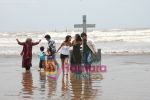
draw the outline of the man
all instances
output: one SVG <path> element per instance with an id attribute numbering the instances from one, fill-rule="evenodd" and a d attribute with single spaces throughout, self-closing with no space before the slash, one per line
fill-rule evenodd
<path id="1" fill-rule="evenodd" d="M 45 38 L 48 42 L 48 47 L 52 49 L 52 51 L 56 52 L 56 45 L 54 40 L 51 40 L 51 36 L 49 35 L 45 35 Z"/>
<path id="2" fill-rule="evenodd" d="M 59 66 L 57 62 L 55 57 L 56 49 L 56 45 L 54 40 L 51 40 L 51 36 L 49 35 L 45 35 L 45 38 L 48 42 L 48 46 L 54 53 L 55 51 L 54 56 L 56 66 L 57 64 L 57 69 Z"/>
<path id="3" fill-rule="evenodd" d="M 83 44 L 82 43 L 83 47 L 83 61 L 85 65 L 91 65 L 92 61 L 92 54 L 96 55 L 97 50 L 93 41 L 88 39 L 87 38 L 87 34 L 83 32 L 81 35 Z"/>

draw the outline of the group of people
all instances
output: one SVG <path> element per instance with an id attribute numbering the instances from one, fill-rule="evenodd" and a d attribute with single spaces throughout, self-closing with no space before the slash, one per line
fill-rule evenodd
<path id="1" fill-rule="evenodd" d="M 56 53 L 60 52 L 60 55 L 62 70 L 64 74 L 64 66 L 67 64 L 69 64 L 69 58 L 70 60 L 71 65 L 81 65 L 82 63 L 85 65 L 90 65 L 92 62 L 92 58 L 91 58 L 93 54 L 95 55 L 97 51 L 97 50 L 93 41 L 88 39 L 87 36 L 87 34 L 83 32 L 84 33 L 78 34 L 76 34 L 74 39 L 72 41 L 72 37 L 69 35 L 66 36 L 64 41 L 63 41 L 60 46 L 56 51 L 56 45 L 54 40 L 52 40 L 50 35 L 45 35 L 45 39 L 46 39 L 48 43 L 48 47 L 46 53 L 43 46 L 40 47 L 40 52 L 39 56 L 40 60 L 39 65 L 39 69 L 44 68 L 45 70 L 54 71 L 56 70 L 56 66 L 58 66 L 58 63 L 55 57 Z M 23 46 L 23 49 L 21 53 L 22 57 L 22 67 L 26 69 L 26 70 L 30 70 L 30 68 L 32 65 L 32 47 L 35 45 L 39 44 L 42 41 L 40 40 L 37 42 L 33 42 L 31 38 L 27 38 L 25 42 L 21 42 L 17 39 L 18 44 Z M 74 47 L 73 48 L 71 55 L 70 54 L 70 47 Z M 82 52 L 81 54 L 81 50 L 82 48 Z"/>

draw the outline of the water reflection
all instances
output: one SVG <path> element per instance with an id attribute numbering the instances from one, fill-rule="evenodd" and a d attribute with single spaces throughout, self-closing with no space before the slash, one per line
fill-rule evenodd
<path id="1" fill-rule="evenodd" d="M 61 90 L 62 92 L 61 96 L 62 96 L 64 100 L 69 99 L 70 100 L 70 89 L 69 84 L 70 86 L 69 76 L 67 75 L 62 75 L 62 86 Z"/>
<path id="2" fill-rule="evenodd" d="M 56 95 L 55 91 L 56 93 L 56 89 L 57 81 L 49 77 L 47 78 L 48 80 L 48 88 L 47 86 L 48 90 L 48 97 L 51 98 Z"/>
<path id="3" fill-rule="evenodd" d="M 34 78 L 34 86 L 35 84 L 37 88 L 36 89 L 33 85 L 33 80 L 32 73 L 30 72 L 26 72 L 22 73 L 22 93 L 21 98 L 24 99 L 24 98 L 27 99 L 37 100 L 44 99 L 69 100 L 81 100 L 79 99 L 87 100 L 96 99 L 94 98 L 101 95 L 101 80 L 94 80 L 90 78 L 83 78 L 83 73 L 78 73 L 77 76 L 71 73 L 70 73 L 67 75 L 60 74 L 60 77 L 56 80 L 52 79 L 54 78 L 47 77 L 47 75 L 44 71 L 42 72 L 33 72 Z M 38 84 L 39 82 L 41 84 Z M 36 83 L 37 81 L 38 83 Z"/>
<path id="4" fill-rule="evenodd" d="M 23 98 L 32 98 L 33 92 L 33 86 L 32 73 L 30 72 L 23 72 L 22 75 L 22 86 L 23 86 L 22 90 L 23 94 Z"/>
<path id="5" fill-rule="evenodd" d="M 70 79 L 70 83 L 72 84 L 70 84 L 72 88 L 71 89 L 72 93 L 71 94 L 71 100 L 78 100 L 82 99 L 85 100 L 89 100 L 93 99 L 92 100 L 97 96 L 101 95 L 101 88 L 100 84 L 101 80 L 99 78 L 98 80 L 90 76 L 92 76 L 92 73 L 88 73 L 88 77 L 87 78 L 87 73 L 72 73 L 70 77 L 71 77 Z"/>
<path id="6" fill-rule="evenodd" d="M 72 100 L 80 100 L 80 99 L 82 96 L 82 90 L 83 92 L 82 85 L 82 81 L 83 83 L 82 78 L 78 79 L 79 78 L 73 78 L 74 76 L 74 74 L 70 74 L 70 78 L 71 76 L 70 81 L 71 85 L 70 83 L 71 87 L 71 96 Z M 75 75 L 75 77 L 77 76 L 79 75 Z"/>
<path id="7" fill-rule="evenodd" d="M 39 94 L 44 94 L 46 90 L 46 74 L 43 70 L 43 72 L 39 72 L 40 78 L 40 86 L 41 84 L 40 89 L 41 93 Z"/>

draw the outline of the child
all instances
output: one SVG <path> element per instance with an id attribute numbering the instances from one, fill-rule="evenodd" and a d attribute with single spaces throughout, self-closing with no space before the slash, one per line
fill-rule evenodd
<path id="1" fill-rule="evenodd" d="M 46 55 L 44 51 L 44 47 L 42 46 L 41 45 L 40 50 L 41 51 L 39 55 L 40 60 L 39 65 L 40 71 L 43 67 L 45 70 L 45 57 Z"/>
<path id="2" fill-rule="evenodd" d="M 29 71 L 31 66 L 32 66 L 32 47 L 40 43 L 42 41 L 40 40 L 37 42 L 32 42 L 32 39 L 31 38 L 27 38 L 25 42 L 21 42 L 17 39 L 15 40 L 19 43 L 18 44 L 23 46 L 23 49 L 21 53 L 22 59 L 22 67 L 26 69 L 26 71 Z"/>
<path id="3" fill-rule="evenodd" d="M 55 60 L 55 56 L 54 53 L 51 48 L 48 48 L 47 51 L 47 55 L 46 53 L 47 57 L 47 60 L 46 71 L 51 71 L 49 72 L 54 71 L 56 70 Z"/>

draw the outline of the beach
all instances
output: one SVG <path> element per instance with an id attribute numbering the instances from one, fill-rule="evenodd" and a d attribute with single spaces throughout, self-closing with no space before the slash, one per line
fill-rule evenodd
<path id="1" fill-rule="evenodd" d="M 100 80 L 94 80 L 72 79 L 71 76 L 67 75 L 63 76 L 61 73 L 57 80 L 53 80 L 53 79 L 47 77 L 43 71 L 39 72 L 38 69 L 38 57 L 34 55 L 33 58 L 33 62 L 32 60 L 33 65 L 30 72 L 26 72 L 25 69 L 21 69 L 21 56 L 9 56 L 11 55 L 6 56 L 2 55 L 0 58 L 0 80 L 1 78 L 0 86 L 1 90 L 0 91 L 0 99 L 3 100 L 59 100 L 149 100 L 150 98 L 149 94 L 150 92 L 150 85 L 149 87 L 150 81 L 149 77 L 150 75 L 150 63 L 149 61 L 150 55 L 142 54 L 137 55 L 133 54 L 134 55 L 120 54 L 103 54 L 102 57 L 102 64 L 107 66 L 107 72 L 103 73 L 99 73 L 103 76 Z M 59 63 L 60 63 L 59 59 L 57 59 Z"/>
<path id="2" fill-rule="evenodd" d="M 39 49 L 41 45 L 42 46 L 47 47 L 47 42 L 44 38 L 45 34 L 50 34 L 52 38 L 56 43 L 56 47 L 58 48 L 66 35 L 70 35 L 74 38 L 75 33 L 76 34 L 81 32 L 49 32 L 43 33 L 37 32 L 17 32 L 11 33 L 7 32 L 3 33 L 0 33 L 0 80 L 1 78 L 0 86 L 1 90 L 0 91 L 0 100 L 61 100 L 149 100 L 150 86 L 149 87 L 150 81 L 149 77 L 150 75 L 150 67 L 149 69 L 150 64 L 149 60 L 150 56 L 150 40 L 149 42 L 150 34 L 150 29 L 142 29 L 138 30 L 134 30 L 104 30 L 106 31 L 99 30 L 91 32 L 88 32 L 88 38 L 93 40 L 95 43 L 97 48 L 100 49 L 102 54 L 101 59 L 101 64 L 107 66 L 107 72 L 98 73 L 99 77 L 98 79 L 88 79 L 80 78 L 82 79 L 72 78 L 72 74 L 64 75 L 60 74 L 57 80 L 47 77 L 44 71 L 39 72 L 38 70 L 39 60 L 38 55 L 40 51 Z M 33 41 L 38 41 L 39 39 L 43 39 L 39 45 L 33 47 L 33 52 L 32 67 L 30 72 L 26 72 L 21 66 L 22 60 L 20 53 L 22 50 L 22 46 L 17 45 L 16 39 L 17 37 L 20 41 L 24 41 L 27 37 L 32 37 Z M 56 58 L 60 65 L 60 56 L 58 52 Z"/>
<path id="3" fill-rule="evenodd" d="M 0 79 L 0 100 L 150 100 L 150 25 L 150 14 L 148 9 L 150 9 L 150 0 L 0 0 Z"/>

